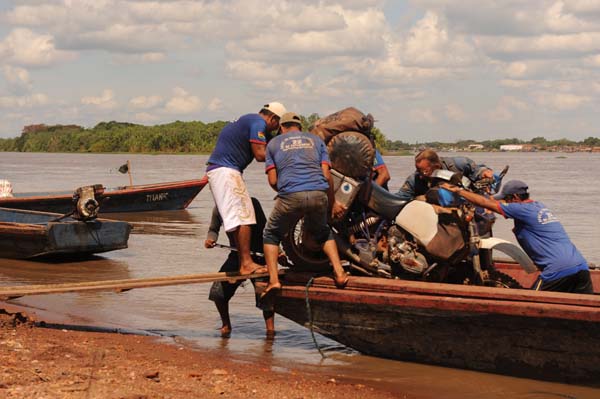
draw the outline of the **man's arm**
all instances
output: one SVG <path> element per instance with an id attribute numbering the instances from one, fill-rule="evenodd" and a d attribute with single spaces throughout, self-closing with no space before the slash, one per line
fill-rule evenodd
<path id="1" fill-rule="evenodd" d="M 266 151 L 266 145 L 261 143 L 257 143 L 251 142 L 251 149 L 254 157 L 257 162 L 263 162 L 265 161 Z"/>
<path id="2" fill-rule="evenodd" d="M 477 206 L 490 210 L 497 213 L 502 214 L 499 202 L 492 199 L 487 198 L 481 195 L 468 191 L 464 189 L 447 183 L 442 183 L 441 187 L 447 190 L 457 194 L 463 198 Z"/>
<path id="3" fill-rule="evenodd" d="M 399 198 L 405 201 L 410 201 L 414 199 L 416 195 L 415 191 L 416 177 L 416 173 L 414 173 L 409 176 L 396 194 Z"/>
<path id="4" fill-rule="evenodd" d="M 273 190 L 277 192 L 278 191 L 277 184 L 277 180 L 278 180 L 277 176 L 277 172 L 275 168 L 273 167 L 267 171 L 267 175 L 269 184 Z"/>
<path id="5" fill-rule="evenodd" d="M 485 178 L 493 178 L 493 170 L 484 165 L 479 165 L 471 159 L 467 157 L 454 157 L 453 161 L 455 165 L 458 170 L 462 171 L 463 175 L 470 179 L 470 180 L 475 181 Z"/>
<path id="6" fill-rule="evenodd" d="M 207 233 L 207 237 L 205 241 L 205 247 L 210 248 L 214 247 L 218 239 L 219 231 L 222 225 L 222 220 L 218 211 L 218 209 L 215 205 L 212 212 L 210 224 Z"/>
<path id="7" fill-rule="evenodd" d="M 329 185 L 327 192 L 328 198 L 328 203 L 330 214 L 333 218 L 337 218 L 342 216 L 345 212 L 347 208 L 343 204 L 335 200 L 334 186 L 333 177 L 330 172 L 330 166 L 326 163 L 322 163 L 321 165 L 324 177 L 328 181 Z"/>
<path id="8" fill-rule="evenodd" d="M 383 165 L 382 166 L 376 169 L 376 170 L 378 174 L 375 183 L 382 187 L 389 181 L 391 177 L 388 169 L 387 166 Z"/>

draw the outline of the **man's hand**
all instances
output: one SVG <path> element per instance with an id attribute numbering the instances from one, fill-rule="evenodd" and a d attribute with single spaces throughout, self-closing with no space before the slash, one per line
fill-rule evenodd
<path id="1" fill-rule="evenodd" d="M 347 207 L 345 206 L 340 202 L 336 200 L 333 205 L 332 208 L 332 217 L 335 218 L 339 218 L 343 216 L 347 209 Z"/>
<path id="2" fill-rule="evenodd" d="M 441 184 L 440 187 L 445 189 L 449 191 L 454 193 L 458 192 L 462 190 L 462 188 L 445 182 Z"/>
<path id="3" fill-rule="evenodd" d="M 206 239 L 204 243 L 205 248 L 211 248 L 215 247 L 216 243 L 214 240 L 210 239 Z"/>
<path id="4" fill-rule="evenodd" d="M 494 178 L 494 173 L 492 169 L 485 169 L 481 174 L 481 178 L 484 179 L 490 179 Z"/>

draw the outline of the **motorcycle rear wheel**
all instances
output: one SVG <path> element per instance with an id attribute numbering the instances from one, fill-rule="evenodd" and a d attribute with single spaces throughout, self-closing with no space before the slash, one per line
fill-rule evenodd
<path id="1" fill-rule="evenodd" d="M 311 238 L 305 231 L 302 217 L 298 217 L 290 223 L 290 226 L 283 238 L 282 243 L 283 248 L 287 256 L 292 263 L 290 267 L 293 271 L 322 272 L 327 271 L 331 269 L 330 263 L 328 258 L 322 250 L 322 246 Z"/>

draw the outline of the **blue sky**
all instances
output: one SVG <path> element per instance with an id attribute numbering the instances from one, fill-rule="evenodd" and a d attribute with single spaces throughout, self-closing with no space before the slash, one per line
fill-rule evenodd
<path id="1" fill-rule="evenodd" d="M 525 140 L 539 136 L 580 140 L 590 136 L 600 137 L 600 0 L 545 1 L 439 0 L 392 1 L 372 0 L 303 0 L 265 2 L 257 0 L 185 1 L 44 0 L 0 1 L 0 137 L 16 137 L 24 125 L 37 123 L 93 126 L 101 121 L 115 120 L 147 124 L 167 123 L 176 120 L 232 120 L 245 113 L 256 112 L 265 102 L 278 101 L 297 113 L 326 115 L 350 105 L 375 115 L 377 125 L 390 139 L 408 142 L 474 140 L 517 137 Z"/>

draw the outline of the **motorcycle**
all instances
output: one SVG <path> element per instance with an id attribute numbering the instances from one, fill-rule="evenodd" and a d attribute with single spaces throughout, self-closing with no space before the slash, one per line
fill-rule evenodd
<path id="1" fill-rule="evenodd" d="M 347 261 L 353 274 L 424 281 L 512 288 L 522 288 L 516 280 L 494 268 L 491 250 L 499 250 L 513 259 L 530 274 L 538 269 L 521 248 L 509 242 L 492 236 L 493 214 L 483 212 L 470 203 L 459 199 L 445 206 L 439 205 L 439 190 L 430 190 L 425 200 L 404 201 L 375 184 L 368 178 L 359 181 L 332 168 L 336 200 L 348 205 L 348 210 L 343 217 L 330 223 L 341 258 Z M 290 228 L 282 242 L 283 249 L 291 262 L 291 269 L 301 271 L 322 271 L 329 267 L 329 261 L 317 243 L 303 230 L 303 221 L 300 217 L 290 223 Z M 475 182 L 447 170 L 437 170 L 432 176 L 434 181 L 448 181 L 480 194 L 492 194 L 498 182 L 491 179 Z M 506 167 L 499 179 L 507 172 Z M 447 198 L 449 192 L 444 190 Z"/>

